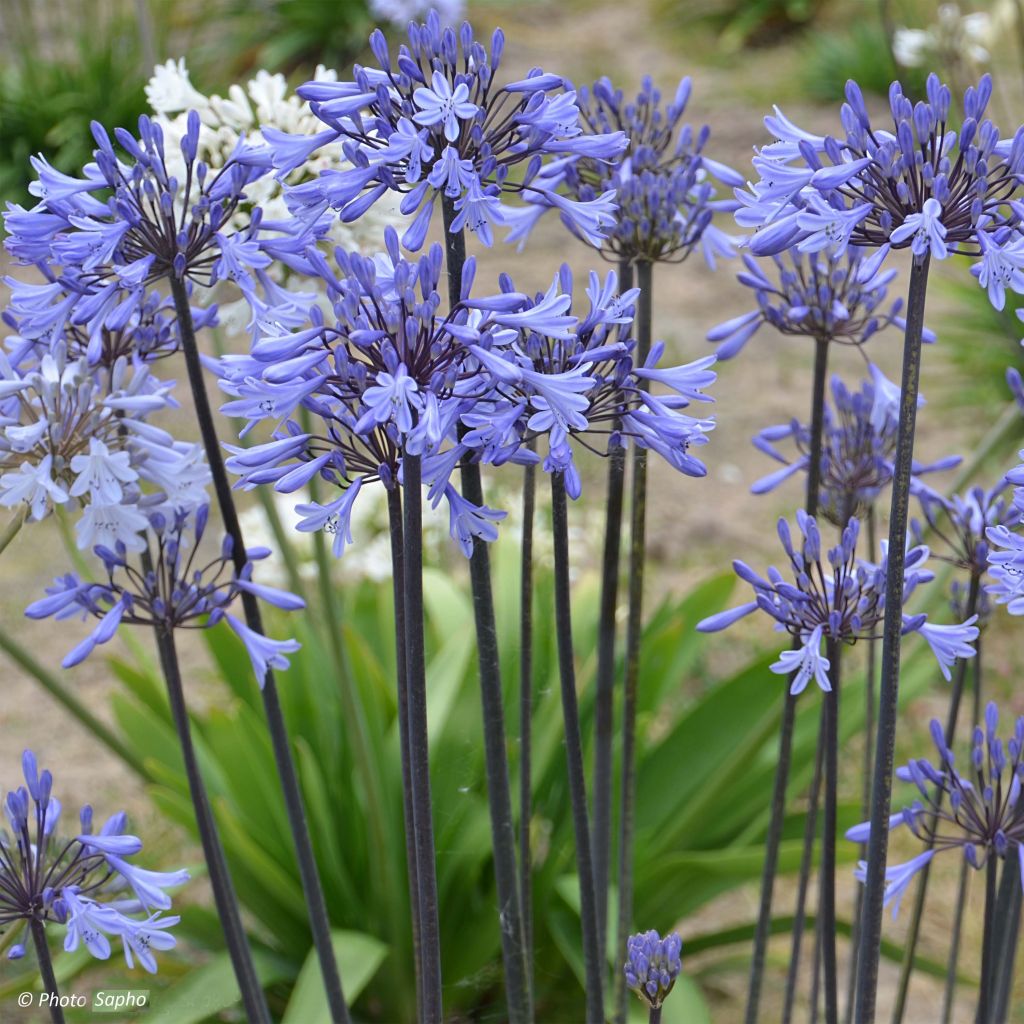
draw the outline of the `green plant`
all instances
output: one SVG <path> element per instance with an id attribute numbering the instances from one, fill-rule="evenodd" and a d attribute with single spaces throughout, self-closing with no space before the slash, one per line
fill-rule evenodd
<path id="1" fill-rule="evenodd" d="M 401 816 L 401 778 L 394 701 L 390 582 L 363 581 L 346 588 L 339 652 L 331 651 L 322 621 L 306 628 L 297 617 L 287 620 L 304 644 L 280 691 L 292 734 L 346 984 L 363 1020 L 409 1020 L 414 1006 Z M 732 575 L 715 577 L 656 610 L 646 630 L 640 696 L 635 907 L 637 922 L 668 926 L 760 875 L 781 700 L 765 654 L 725 680 L 706 680 L 695 621 L 725 606 L 733 587 Z M 272 759 L 244 651 L 229 630 L 203 631 L 214 664 L 214 701 L 193 719 L 196 738 L 240 897 L 252 922 L 259 969 L 272 999 L 288 1022 L 323 1018 L 322 994 L 302 979 L 316 971 Z M 500 1008 L 500 958 L 482 752 L 474 741 L 480 712 L 468 595 L 450 576 L 434 571 L 427 580 L 431 744 L 446 992 L 454 1013 Z M 549 1022 L 570 1019 L 581 981 L 579 925 L 553 636 L 541 631 L 536 638 L 535 808 L 531 828 L 534 848 L 538 1015 Z M 143 768 L 156 807 L 187 830 L 195 827 L 159 671 L 144 657 L 111 663 L 122 686 L 112 699 L 120 739 Z M 160 996 L 160 1020 L 200 1021 L 237 1001 L 237 991 L 210 912 L 190 907 L 181 926 L 193 946 L 214 952 L 214 959 Z M 577 587 L 576 645 L 584 736 L 591 735 L 597 587 L 586 578 Z M 518 580 L 515 544 L 496 544 L 497 614 L 507 680 L 515 679 Z M 792 789 L 802 792 L 812 768 L 819 702 L 801 701 L 795 743 Z M 691 977 L 681 998 L 666 1006 L 667 1023 L 708 1019 L 699 988 Z M 844 685 L 843 739 L 862 729 L 862 677 Z M 788 819 L 781 854 L 782 871 L 796 872 L 800 854 L 803 815 Z M 706 950 L 747 941 L 742 927 L 695 936 L 683 926 L 684 939 Z M 900 693 L 911 698 L 932 680 L 929 663 L 910 655 Z M 542 571 L 537 585 L 537 622 L 551 621 L 553 609 L 551 572 Z M 346 704 L 335 673 L 339 653 L 353 699 Z M 852 823 L 859 811 L 852 805 L 842 808 L 843 825 Z"/>
<path id="2" fill-rule="evenodd" d="M 11 31 L 3 42 L 0 66 L 0 191 L 8 201 L 23 202 L 28 199 L 26 189 L 32 173 L 28 157 L 41 153 L 56 166 L 72 172 L 90 160 L 94 145 L 89 122 L 100 110 L 105 124 L 130 126 L 147 108 L 143 89 L 148 73 L 143 42 L 135 20 L 117 12 L 98 15 L 91 5 L 38 5 L 22 0 L 12 0 Z"/>
<path id="3" fill-rule="evenodd" d="M 703 22 L 717 31 L 720 48 L 727 52 L 734 52 L 747 45 L 769 42 L 810 23 L 822 7 L 822 0 L 700 0 L 696 3 L 680 4 L 665 0 L 656 0 L 657 17 L 689 31 L 695 23 Z"/>

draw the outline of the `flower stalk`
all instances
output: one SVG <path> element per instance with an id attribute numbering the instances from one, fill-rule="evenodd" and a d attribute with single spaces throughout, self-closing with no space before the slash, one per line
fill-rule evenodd
<path id="1" fill-rule="evenodd" d="M 52 1024 L 64 1024 L 65 1018 L 60 1002 L 60 994 L 46 938 L 45 926 L 42 921 L 34 918 L 31 922 L 30 927 L 43 986 L 49 998 L 49 1011 Z"/>

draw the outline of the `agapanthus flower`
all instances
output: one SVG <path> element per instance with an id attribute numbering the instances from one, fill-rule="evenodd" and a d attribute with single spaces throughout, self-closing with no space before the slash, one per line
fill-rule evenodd
<path id="1" fill-rule="evenodd" d="M 111 640 L 121 625 L 151 625 L 170 631 L 182 628 L 211 628 L 224 618 L 244 643 L 261 686 L 268 667 L 287 668 L 287 654 L 299 649 L 295 640 L 275 641 L 254 633 L 227 611 L 234 600 L 245 591 L 285 611 L 303 608 L 302 600 L 288 592 L 256 583 L 252 577 L 254 563 L 270 554 L 268 549 L 249 549 L 243 570 L 235 572 L 230 536 L 223 539 L 219 554 L 211 558 L 199 551 L 208 517 L 206 504 L 194 510 L 175 510 L 166 506 L 149 509 L 141 544 L 148 557 L 135 559 L 124 542 L 111 547 L 96 545 L 94 552 L 104 567 L 105 580 L 93 582 L 70 573 L 56 579 L 45 597 L 30 604 L 25 613 L 32 619 L 81 617 L 98 619 L 95 629 L 62 660 L 66 669 L 86 659 L 96 647 Z"/>
<path id="2" fill-rule="evenodd" d="M 841 113 L 843 137 L 817 136 L 800 129 L 778 111 L 764 123 L 778 141 L 763 148 L 753 160 L 759 179 L 736 193 L 741 205 L 736 217 L 739 224 L 757 230 L 748 244 L 756 255 L 771 255 L 796 245 L 808 251 L 826 247 L 840 253 L 849 245 L 879 250 L 862 267 L 866 278 L 875 272 L 890 249 L 909 248 L 916 259 L 961 254 L 979 258 L 976 271 L 994 304 L 1001 309 L 1005 291 L 1019 276 L 1022 248 L 1020 192 L 1024 181 L 1024 128 L 1018 128 L 1012 138 L 1001 139 L 998 128 L 984 115 L 993 89 L 989 74 L 964 92 L 960 130 L 950 129 L 951 92 L 933 73 L 927 80 L 927 99 L 913 104 L 895 81 L 889 91 L 892 129 L 873 127 L 859 86 L 849 80 Z"/>
<path id="3" fill-rule="evenodd" d="M 843 530 L 840 543 L 824 553 L 816 520 L 798 509 L 797 522 L 801 535 L 800 543 L 795 545 L 786 519 L 779 519 L 778 534 L 790 563 L 793 580 L 790 584 L 774 566 L 769 568 L 765 579 L 740 560 L 733 561 L 734 572 L 755 591 L 753 601 L 702 620 L 696 628 L 713 633 L 760 609 L 774 620 L 777 628 L 800 641 L 800 647 L 784 652 L 771 668 L 776 673 L 793 677 L 791 693 L 801 693 L 813 678 L 824 692 L 831 689 L 828 673 L 831 663 L 822 650 L 822 643 L 848 644 L 879 637 L 885 609 L 887 551 L 884 542 L 878 564 L 856 558 L 860 521 L 852 517 Z M 974 656 L 971 644 L 979 636 L 975 616 L 956 626 L 930 624 L 925 614 L 902 613 L 903 633 L 918 632 L 929 644 L 947 682 L 955 659 Z M 929 550 L 920 545 L 908 549 L 901 607 L 905 607 L 914 590 L 934 578 L 926 566 Z"/>
<path id="4" fill-rule="evenodd" d="M 984 589 L 997 604 L 1006 606 L 1008 612 L 1013 616 L 1024 615 L 1024 536 L 1019 531 L 1013 532 L 1005 525 L 995 525 L 988 528 L 985 535 L 990 547 L 988 557 L 989 576 L 995 581 Z"/>
<path id="5" fill-rule="evenodd" d="M 351 170 L 324 171 L 318 179 L 288 191 L 289 202 L 299 218 L 317 217 L 330 206 L 348 223 L 356 220 L 389 192 L 402 192 L 401 212 L 416 217 L 402 238 L 403 246 L 414 251 L 422 247 L 438 196 L 455 204 L 454 230 L 469 228 L 483 244 L 492 245 L 494 227 L 506 224 L 509 193 L 541 195 L 548 191 L 538 178 L 547 160 L 572 162 L 582 156 L 613 160 L 627 145 L 622 133 L 595 136 L 582 133 L 575 96 L 560 76 L 534 69 L 525 79 L 499 85 L 496 76 L 504 47 L 504 33 L 496 29 L 489 48 L 476 40 L 468 22 L 457 31 L 442 26 L 436 11 L 430 11 L 424 24 L 410 24 L 408 38 L 393 59 L 382 32 L 374 31 L 369 44 L 379 67 L 355 66 L 353 82 L 308 82 L 297 90 L 326 128 L 312 136 L 276 135 L 268 140 L 278 174 L 287 174 L 319 147 L 341 140 Z M 551 200 L 584 237 L 597 241 L 614 221 L 615 201 L 610 190 L 584 203 L 551 193 Z"/>
<path id="6" fill-rule="evenodd" d="M 46 265 L 51 284 L 39 286 L 19 285 L 17 328 L 27 337 L 59 337 L 68 324 L 77 326 L 95 340 L 104 330 L 118 331 L 164 300 L 151 296 L 156 283 L 174 278 L 207 287 L 228 279 L 245 294 L 254 296 L 268 285 L 265 271 L 275 259 L 288 261 L 308 243 L 309 224 L 299 238 L 265 227 L 259 207 L 253 208 L 244 229 L 233 229 L 232 218 L 247 197 L 247 188 L 269 170 L 268 160 L 245 159 L 249 149 L 242 139 L 225 165 L 213 171 L 198 156 L 200 117 L 193 110 L 180 143 L 180 158 L 168 159 L 161 127 L 145 115 L 139 118 L 138 137 L 118 127 L 112 138 L 97 121 L 91 126 L 98 147 L 80 179 L 51 168 L 41 156 L 32 161 L 38 177 L 28 189 L 40 201 L 29 211 L 11 205 L 5 217 L 7 249 L 23 264 Z"/>
<path id="7" fill-rule="evenodd" d="M 1020 802 L 1024 765 L 1021 758 L 1024 745 L 1024 718 L 1017 719 L 1012 737 L 1005 742 L 996 735 L 1000 714 L 995 703 L 987 704 L 984 723 L 974 728 L 969 763 L 962 774 L 956 770 L 954 755 L 946 743 L 941 723 L 932 719 L 930 732 L 938 754 L 937 764 L 917 758 L 897 770 L 897 778 L 915 785 L 921 797 L 890 817 L 889 828 L 905 827 L 928 845 L 926 850 L 906 863 L 886 868 L 885 906 L 891 904 L 894 919 L 898 912 L 901 897 L 916 874 L 936 856 L 957 849 L 974 870 L 986 866 L 992 857 L 1015 858 L 1024 841 L 1024 821 Z M 863 844 L 870 837 L 870 823 L 865 822 L 847 831 L 847 839 Z M 862 861 L 854 875 L 864 881 L 866 866 Z M 1024 856 L 1020 857 L 1021 880 L 1024 886 Z"/>
<path id="8" fill-rule="evenodd" d="M 876 501 L 880 493 L 892 480 L 897 437 L 899 388 L 886 379 L 876 366 L 870 365 L 871 379 L 862 382 L 859 391 L 850 391 L 836 374 L 830 383 L 832 401 L 824 406 L 819 503 L 823 516 L 840 526 L 852 515 L 862 518 Z M 751 488 L 754 494 L 767 493 L 795 474 L 807 472 L 810 458 L 810 426 L 794 418 L 789 423 L 769 426 L 753 437 L 754 446 L 784 467 L 757 481 Z M 951 468 L 959 463 L 959 457 L 952 456 L 927 465 L 915 460 L 912 470 L 916 481 L 922 474 Z M 790 440 L 797 451 L 794 456 L 787 455 L 778 445 Z"/>
<path id="9" fill-rule="evenodd" d="M 36 361 L 36 347 L 23 344 L 0 356 L 0 507 L 24 506 L 27 519 L 40 521 L 59 505 L 81 510 L 77 527 L 80 547 L 90 548 L 98 541 L 112 546 L 117 540 L 136 547 L 138 531 L 147 523 L 138 506 L 156 493 L 171 494 L 181 504 L 187 504 L 196 475 L 194 446 L 179 443 L 146 420 L 149 415 L 175 405 L 170 386 L 157 381 L 143 362 L 133 368 L 122 354 L 108 370 L 101 365 L 90 366 L 84 356 L 70 360 L 62 343 Z M 205 463 L 199 473 L 200 485 L 206 482 Z"/>
<path id="10" fill-rule="evenodd" d="M 627 958 L 623 968 L 627 986 L 650 1007 L 659 1009 L 672 989 L 681 970 L 681 958 L 682 940 L 678 933 L 672 932 L 662 938 L 656 930 L 629 935 L 627 942 Z"/>
<path id="11" fill-rule="evenodd" d="M 718 198 L 713 179 L 734 187 L 744 183 L 741 175 L 703 153 L 711 131 L 706 125 L 697 130 L 682 121 L 692 88 L 689 76 L 680 81 L 671 101 L 662 106 L 662 95 L 647 76 L 637 97 L 628 101 L 607 77 L 579 90 L 577 100 L 584 132 L 603 138 L 620 132 L 630 140 L 627 149 L 615 160 L 586 158 L 549 165 L 539 176 L 549 193 L 558 189 L 573 200 L 587 202 L 613 190 L 620 213 L 600 244 L 602 251 L 620 258 L 680 263 L 699 247 L 712 269 L 718 257 L 733 255 L 733 240 L 711 222 L 715 213 L 735 210 L 736 200 Z M 545 209 L 558 208 L 545 193 L 527 195 L 527 204 L 510 215 L 515 225 L 509 241 L 523 241 Z M 562 218 L 571 231 L 576 229 L 571 217 L 561 210 Z"/>
<path id="12" fill-rule="evenodd" d="M 82 944 L 95 959 L 109 960 L 113 940 L 120 940 L 128 968 L 137 961 L 149 974 L 157 971 L 156 953 L 171 949 L 177 944 L 169 929 L 179 922 L 178 916 L 160 916 L 172 906 L 167 890 L 189 881 L 188 871 L 161 872 L 140 868 L 132 859 L 144 846 L 139 838 L 126 832 L 127 818 L 123 811 L 113 815 L 95 832 L 92 807 L 83 806 L 73 835 L 63 835 L 61 801 L 53 795 L 51 772 L 39 769 L 34 754 L 27 749 L 21 759 L 26 784 L 6 793 L 3 806 L 7 829 L 0 828 L 0 929 L 24 927 L 26 933 L 31 921 L 66 926 L 64 948 L 71 953 Z M 6 954 L 12 961 L 26 954 L 25 933 Z"/>
<path id="13" fill-rule="evenodd" d="M 738 274 L 739 282 L 754 291 L 757 308 L 719 324 L 708 333 L 708 340 L 716 344 L 719 358 L 730 359 L 766 324 L 785 335 L 859 346 L 890 325 L 905 330 L 906 324 L 902 316 L 903 300 L 897 299 L 885 309 L 888 286 L 896 275 L 896 270 L 868 269 L 865 251 L 851 246 L 840 252 L 828 248 L 805 251 L 798 244 L 772 255 L 772 264 L 744 253 L 745 270 Z M 925 328 L 924 341 L 933 342 L 935 335 Z"/>

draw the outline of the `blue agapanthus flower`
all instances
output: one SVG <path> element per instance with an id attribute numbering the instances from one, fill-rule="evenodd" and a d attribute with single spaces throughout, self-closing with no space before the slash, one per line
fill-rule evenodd
<path id="1" fill-rule="evenodd" d="M 168 631 L 180 628 L 208 628 L 225 619 L 246 646 L 255 675 L 262 686 L 268 668 L 281 669 L 289 667 L 286 655 L 300 648 L 295 640 L 276 641 L 257 634 L 227 610 L 243 591 L 285 610 L 302 609 L 303 601 L 295 595 L 256 583 L 252 578 L 254 563 L 270 554 L 266 548 L 248 549 L 246 566 L 238 573 L 234 568 L 231 537 L 224 537 L 218 557 L 211 559 L 199 552 L 208 517 L 208 507 L 204 505 L 195 510 L 150 509 L 142 544 L 148 558 L 135 563 L 124 543 L 111 548 L 100 545 L 94 549 L 107 577 L 103 582 L 90 582 L 70 573 L 56 579 L 45 597 L 30 604 L 25 613 L 32 619 L 81 617 L 98 619 L 95 629 L 62 660 L 65 669 L 86 659 L 96 647 L 109 641 L 122 624 L 158 626 Z"/>
<path id="2" fill-rule="evenodd" d="M 661 1007 L 665 999 L 671 991 L 681 970 L 682 939 L 674 931 L 662 938 L 656 930 L 629 935 L 627 942 L 627 958 L 623 968 L 627 986 L 652 1008 Z"/>
<path id="3" fill-rule="evenodd" d="M 889 828 L 905 827 L 927 844 L 927 849 L 904 864 L 888 866 L 886 873 L 885 905 L 891 905 L 894 919 L 898 913 L 901 898 L 917 873 L 937 855 L 957 849 L 972 868 L 981 869 L 994 857 L 1016 859 L 1024 840 L 1024 817 L 1021 813 L 1021 787 L 1024 776 L 1024 717 L 1016 719 L 1013 735 L 1005 742 L 996 735 L 1000 714 L 994 702 L 986 706 L 984 724 L 975 726 L 969 762 L 962 774 L 956 769 L 954 756 L 946 743 L 941 723 L 932 719 L 930 732 L 938 754 L 936 765 L 926 759 L 915 759 L 897 770 L 897 777 L 916 786 L 920 798 L 890 817 Z M 866 822 L 849 829 L 845 838 L 863 844 L 870 838 L 870 823 Z M 862 861 L 854 875 L 863 882 L 867 865 Z M 1019 857 L 1022 882 L 1024 886 L 1024 855 Z"/>
<path id="4" fill-rule="evenodd" d="M 987 557 L 989 574 L 994 581 L 984 589 L 998 605 L 1005 605 L 1010 615 L 1024 615 L 1024 536 L 1019 532 L 1013 532 L 1005 525 L 996 525 L 986 529 L 986 538 L 990 546 Z"/>
<path id="5" fill-rule="evenodd" d="M 612 161 L 627 145 L 622 132 L 595 135 L 582 131 L 575 94 L 560 76 L 534 69 L 523 79 L 500 85 L 497 75 L 506 40 L 497 28 L 488 47 L 476 40 L 468 22 L 457 31 L 443 25 L 433 9 L 422 24 L 410 23 L 408 37 L 394 57 L 379 29 L 369 39 L 378 67 L 355 66 L 352 82 L 309 81 L 296 90 L 326 127 L 311 138 L 264 130 L 275 168 L 283 177 L 322 146 L 340 140 L 352 169 L 324 171 L 317 180 L 288 189 L 288 204 L 300 219 L 315 218 L 328 208 L 337 210 L 345 222 L 355 220 L 389 190 L 402 193 L 401 212 L 416 216 L 401 241 L 412 252 L 422 248 L 438 196 L 454 202 L 453 230 L 470 229 L 484 245 L 492 245 L 494 229 L 508 223 L 508 194 L 543 196 L 561 211 L 576 231 L 596 244 L 613 222 L 615 203 L 611 189 L 584 202 L 548 190 L 540 175 L 547 161 L 569 164 L 582 157 Z"/>
<path id="6" fill-rule="evenodd" d="M 785 335 L 858 346 L 889 326 L 904 330 L 907 324 L 902 316 L 903 300 L 898 298 L 886 309 L 887 290 L 897 272 L 877 267 L 869 273 L 865 250 L 852 247 L 837 251 L 828 248 L 805 253 L 796 245 L 772 255 L 771 262 L 744 254 L 745 270 L 738 274 L 739 282 L 754 291 L 757 308 L 723 322 L 708 332 L 707 339 L 717 345 L 719 359 L 732 358 L 766 324 Z M 926 342 L 934 342 L 936 336 L 926 328 L 923 337 Z"/>
<path id="7" fill-rule="evenodd" d="M 679 412 L 714 380 L 709 358 L 675 369 L 658 368 L 659 345 L 643 367 L 633 367 L 630 333 L 636 289 L 619 295 L 616 274 L 590 276 L 584 311 L 574 311 L 573 281 L 564 267 L 546 292 L 530 298 L 503 276 L 498 294 L 474 297 L 475 260 L 465 262 L 459 303 L 444 316 L 441 311 L 443 256 L 438 244 L 414 261 L 402 257 L 396 232 L 387 230 L 385 253 L 371 259 L 338 250 L 333 265 L 315 253 L 310 256 L 325 286 L 335 316 L 327 320 L 314 305 L 296 331 L 264 329 L 247 357 L 228 356 L 218 364 L 223 388 L 233 399 L 222 408 L 229 415 L 275 425 L 272 440 L 246 448 L 233 448 L 228 464 L 247 488 L 269 483 L 282 493 L 296 492 L 317 475 L 341 492 L 329 504 L 301 504 L 299 530 L 331 532 L 337 556 L 351 543 L 350 522 L 355 500 L 364 484 L 380 481 L 388 488 L 401 484 L 404 454 L 420 455 L 431 501 L 449 503 L 453 536 L 468 555 L 474 538 L 492 540 L 504 512 L 470 505 L 450 480 L 464 458 L 494 465 L 537 461 L 526 442 L 543 436 L 547 443 L 545 469 L 565 473 L 569 494 L 580 494 L 571 441 L 604 448 L 627 440 L 659 452 L 684 473 L 703 476 L 704 468 L 689 452 L 703 442 L 712 422 Z M 640 384 L 649 381 L 662 385 L 673 394 L 652 396 Z M 313 426 L 303 430 L 298 409 L 309 412 Z"/>
<path id="8" fill-rule="evenodd" d="M 243 229 L 231 226 L 251 184 L 270 169 L 268 156 L 255 157 L 243 139 L 224 166 L 212 171 L 196 157 L 200 127 L 199 115 L 193 110 L 178 153 L 166 153 L 161 126 L 142 115 L 136 136 L 119 127 L 112 138 L 97 121 L 91 126 L 98 147 L 80 179 L 53 169 L 41 156 L 32 160 L 38 177 L 28 189 L 40 201 L 29 210 L 10 205 L 5 216 L 7 250 L 22 264 L 44 267 L 44 284 L 14 282 L 13 317 L 22 336 L 57 341 L 69 333 L 83 334 L 90 363 L 99 360 L 109 337 L 132 327 L 133 351 L 152 351 L 154 338 L 147 331 L 135 338 L 135 328 L 148 326 L 166 302 L 154 289 L 158 282 L 174 278 L 206 287 L 227 279 L 252 298 L 271 284 L 265 270 L 276 259 L 287 263 L 298 260 L 316 227 L 308 223 L 287 225 L 297 236 L 262 223 L 262 210 L 253 207 Z M 160 323 L 155 340 L 169 344 L 169 327 Z"/>
<path id="9" fill-rule="evenodd" d="M 791 693 L 801 693 L 813 679 L 823 691 L 831 691 L 829 678 L 830 660 L 822 651 L 823 641 L 846 644 L 878 637 L 885 610 L 887 546 L 883 541 L 881 562 L 875 564 L 856 558 L 860 520 L 851 518 L 842 533 L 841 542 L 823 554 L 820 535 L 815 519 L 798 509 L 797 522 L 802 537 L 795 545 L 786 519 L 779 519 L 778 533 L 792 569 L 793 583 L 787 582 L 779 571 L 771 566 L 764 579 L 738 559 L 732 564 L 737 575 L 754 589 L 754 601 L 704 619 L 696 628 L 706 633 L 724 629 L 759 609 L 775 620 L 776 628 L 800 640 L 799 648 L 783 652 L 771 671 L 793 677 Z M 902 614 L 903 633 L 918 632 L 929 644 L 947 682 L 951 677 L 950 669 L 958 658 L 970 658 L 975 652 L 971 645 L 978 635 L 975 616 L 956 626 L 929 623 L 925 614 Z M 930 551 L 921 544 L 907 551 L 902 608 L 917 588 L 933 579 L 933 574 L 925 568 Z"/>
<path id="10" fill-rule="evenodd" d="M 1006 289 L 1021 279 L 1024 255 L 1019 198 L 1024 178 L 1024 127 L 1005 140 L 985 113 L 993 88 L 989 74 L 965 91 L 959 130 L 950 128 L 951 92 L 934 74 L 927 79 L 927 99 L 913 104 L 895 81 L 890 88 L 891 129 L 873 125 L 859 86 L 849 81 L 841 114 L 842 136 L 817 136 L 794 125 L 778 110 L 764 122 L 777 141 L 761 149 L 753 161 L 759 179 L 736 193 L 741 205 L 736 216 L 739 224 L 755 230 L 749 246 L 757 256 L 779 253 L 795 244 L 803 252 L 831 251 L 841 253 L 850 245 L 878 250 L 864 265 L 864 276 L 874 275 L 889 249 L 909 248 L 916 258 L 944 259 L 955 253 L 979 258 L 974 273 L 996 307 L 1003 308 Z"/>
<path id="11" fill-rule="evenodd" d="M 179 916 L 161 916 L 172 905 L 167 890 L 184 884 L 189 878 L 188 871 L 161 872 L 140 868 L 132 859 L 144 846 L 139 838 L 126 832 L 127 819 L 123 811 L 112 816 L 95 832 L 91 806 L 82 807 L 73 836 L 62 837 L 62 803 L 53 793 L 51 772 L 39 769 L 34 754 L 26 749 L 21 760 L 26 784 L 6 793 L 3 806 L 7 829 L 0 828 L 0 930 L 23 927 L 23 936 L 8 949 L 8 959 L 15 960 L 26 955 L 26 934 L 31 921 L 66 926 L 64 949 L 72 953 L 82 944 L 95 959 L 109 960 L 113 940 L 120 941 L 129 969 L 137 962 L 149 973 L 157 972 L 156 953 L 172 949 L 176 943 L 170 929 L 179 922 Z"/>
<path id="12" fill-rule="evenodd" d="M 885 377 L 876 365 L 870 364 L 871 379 L 862 382 L 858 391 L 850 391 L 836 374 L 830 381 L 831 400 L 824 408 L 819 504 L 823 515 L 838 525 L 844 524 L 851 515 L 863 517 L 893 477 L 897 435 L 900 388 Z M 755 447 L 783 466 L 756 482 L 751 488 L 754 494 L 767 493 L 794 475 L 807 472 L 810 458 L 810 426 L 794 418 L 789 423 L 769 426 L 753 437 Z M 951 468 L 961 461 L 957 455 L 928 464 L 914 461 L 912 471 L 917 487 L 921 475 Z M 790 441 L 797 451 L 791 456 L 778 446 Z"/>
<path id="13" fill-rule="evenodd" d="M 549 164 L 538 176 L 548 191 L 528 194 L 526 204 L 510 215 L 515 226 L 508 240 L 523 242 L 545 209 L 557 209 L 546 194 L 559 190 L 576 201 L 588 202 L 613 190 L 620 213 L 600 244 L 602 251 L 620 258 L 658 262 L 683 262 L 698 246 L 712 269 L 718 257 L 733 255 L 733 240 L 711 223 L 715 213 L 736 210 L 736 200 L 718 198 L 713 179 L 734 187 L 743 184 L 742 176 L 703 153 L 711 131 L 706 125 L 696 131 L 682 120 L 693 87 L 688 76 L 680 81 L 671 102 L 662 105 L 662 96 L 650 77 L 645 77 L 638 97 L 627 101 L 606 77 L 577 93 L 583 130 L 593 136 L 626 135 L 630 144 L 616 160 L 585 158 Z M 572 218 L 561 212 L 563 222 L 578 235 Z"/>

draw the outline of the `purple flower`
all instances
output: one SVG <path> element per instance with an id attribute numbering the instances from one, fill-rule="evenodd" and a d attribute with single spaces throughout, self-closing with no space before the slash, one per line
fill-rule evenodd
<path id="1" fill-rule="evenodd" d="M 659 1009 L 672 989 L 681 970 L 681 955 L 682 941 L 678 933 L 672 932 L 662 938 L 656 930 L 630 935 L 627 941 L 627 958 L 623 968 L 627 986 L 650 1007 Z"/>

